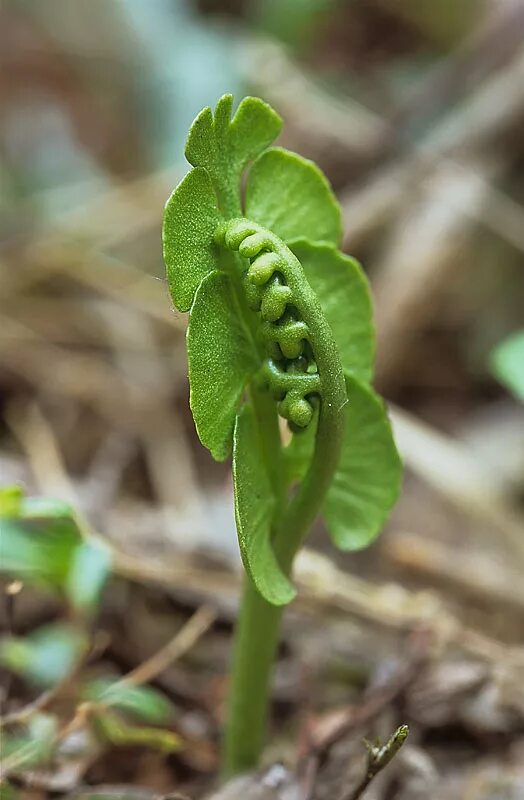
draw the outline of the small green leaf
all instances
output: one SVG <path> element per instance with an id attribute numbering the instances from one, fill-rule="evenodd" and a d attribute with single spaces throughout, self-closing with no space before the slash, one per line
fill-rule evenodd
<path id="1" fill-rule="evenodd" d="M 55 520 L 63 519 L 69 522 L 74 518 L 74 511 L 70 505 L 64 501 L 58 499 L 46 497 L 26 497 L 23 502 L 20 516 L 26 519 Z"/>
<path id="2" fill-rule="evenodd" d="M 235 416 L 246 384 L 259 365 L 256 347 L 243 323 L 231 282 L 225 273 L 213 272 L 203 280 L 197 292 L 191 312 L 187 336 L 191 408 L 200 440 L 211 452 L 215 460 L 224 460 L 230 452 Z"/>
<path id="3" fill-rule="evenodd" d="M 491 370 L 495 377 L 520 400 L 524 401 L 524 329 L 515 333 L 498 345 L 492 353 L 490 358 Z"/>
<path id="4" fill-rule="evenodd" d="M 306 277 L 316 294 L 333 333 L 339 352 L 343 368 L 355 376 L 359 381 L 371 382 L 375 350 L 375 341 L 372 317 L 372 305 L 369 287 L 365 274 L 356 260 L 342 253 L 330 244 L 314 243 L 303 239 L 290 243 L 290 247 L 303 266 Z"/>
<path id="5" fill-rule="evenodd" d="M 235 514 L 240 550 L 245 568 L 261 595 L 270 603 L 277 605 L 283 605 L 291 601 L 297 592 L 279 567 L 271 545 L 271 522 L 274 509 L 274 498 L 266 471 L 262 459 L 255 416 L 251 405 L 245 404 L 237 417 L 234 435 L 233 466 L 233 476 L 235 495 Z"/>
<path id="6" fill-rule="evenodd" d="M 282 126 L 282 119 L 270 106 L 259 98 L 247 96 L 241 101 L 231 123 L 229 131 L 229 137 L 233 163 L 239 168 L 243 168 L 259 154 L 269 146 L 279 134 Z"/>
<path id="7" fill-rule="evenodd" d="M 122 719 L 116 714 L 106 711 L 92 715 L 95 728 L 103 738 L 116 746 L 124 746 L 135 745 L 142 746 L 168 753 L 181 750 L 184 745 L 180 737 L 175 733 L 168 730 L 131 725 Z"/>
<path id="8" fill-rule="evenodd" d="M 1 739 L 1 753 L 0 770 L 3 779 L 9 774 L 16 773 L 39 766 L 51 758 L 55 745 L 57 734 L 57 722 L 55 717 L 42 713 L 36 713 L 31 718 L 27 725 L 23 727 L 21 731 L 13 734 L 8 734 L 2 730 Z"/>
<path id="9" fill-rule="evenodd" d="M 258 98 L 247 97 L 242 100 L 232 120 L 231 116 L 233 97 L 225 94 L 218 102 L 213 116 L 210 108 L 206 108 L 198 115 L 190 129 L 186 146 L 186 157 L 193 166 L 204 168 L 210 176 L 219 200 L 219 204 L 223 212 L 236 215 L 240 213 L 240 178 L 244 167 L 269 145 L 280 132 L 282 120 L 271 107 Z"/>
<path id="10" fill-rule="evenodd" d="M 233 104 L 233 95 L 228 93 L 222 96 L 217 102 L 213 118 L 213 136 L 217 144 L 226 142 L 229 133 Z"/>
<path id="11" fill-rule="evenodd" d="M 75 608 L 82 610 L 91 610 L 97 603 L 111 568 L 111 550 L 100 541 L 83 541 L 73 552 L 65 586 L 67 592 Z"/>
<path id="12" fill-rule="evenodd" d="M 390 425 L 383 402 L 370 387 L 360 383 L 354 378 L 346 374 L 346 384 L 349 401 L 345 437 L 340 462 L 324 504 L 323 513 L 327 526 L 336 545 L 343 550 L 356 550 L 368 546 L 380 531 L 399 494 L 401 484 L 402 466 L 395 445 Z"/>
<path id="13" fill-rule="evenodd" d="M 185 148 L 185 155 L 187 160 L 195 167 L 205 168 L 209 173 L 211 168 L 215 163 L 217 157 L 214 130 L 213 114 L 210 107 L 205 107 L 199 113 L 191 125 L 188 135 Z"/>
<path id="14" fill-rule="evenodd" d="M 4 516 L 1 526 L 1 548 L 0 571 L 32 584 L 65 591 L 75 607 L 81 610 L 88 610 L 97 601 L 110 570 L 110 552 L 102 542 L 85 539 L 71 507 L 62 501 L 48 498 L 23 498 L 14 515 Z"/>
<path id="15" fill-rule="evenodd" d="M 15 517 L 2 519 L 1 538 L 2 556 L 0 560 L 0 570 L 24 581 L 38 585 L 48 585 L 59 589 L 65 585 L 73 553 L 81 540 L 75 521 L 70 517 L 61 517 L 51 518 L 32 516 L 29 513 L 27 517 Z"/>
<path id="16" fill-rule="evenodd" d="M 133 714 L 136 717 L 150 723 L 164 723 L 168 721 L 172 711 L 171 705 L 167 698 L 157 690 L 147 686 L 135 686 L 118 679 L 114 680 L 103 678 L 97 678 L 88 682 L 84 688 L 83 696 L 86 700 Z"/>
<path id="17" fill-rule="evenodd" d="M 84 634 L 73 626 L 59 623 L 42 627 L 26 637 L 5 636 L 0 641 L 0 663 L 12 671 L 36 685 L 47 687 L 52 686 L 67 677 L 86 649 L 88 644 Z"/>
<path id="18" fill-rule="evenodd" d="M 303 237 L 315 241 L 329 241 L 336 245 L 340 240 L 342 231 L 340 207 L 326 178 L 314 163 L 296 154 L 281 148 L 271 148 L 258 157 L 250 170 L 247 183 L 245 216 L 269 229 L 286 242 Z"/>
<path id="19" fill-rule="evenodd" d="M 213 237 L 220 220 L 215 192 L 208 174 L 204 169 L 193 169 L 183 179 L 174 191 L 166 204 L 163 226 L 163 250 L 169 285 L 174 305 L 181 311 L 189 310 L 195 293 L 203 278 L 218 266 L 216 248 Z"/>

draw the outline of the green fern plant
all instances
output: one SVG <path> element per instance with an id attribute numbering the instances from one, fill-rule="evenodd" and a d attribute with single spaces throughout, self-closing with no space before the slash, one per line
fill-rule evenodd
<path id="1" fill-rule="evenodd" d="M 312 162 L 278 147 L 269 147 L 281 130 L 281 118 L 261 99 L 245 97 L 232 118 L 232 95 L 221 97 L 214 111 L 206 107 L 192 123 L 185 154 L 192 167 L 166 204 L 163 232 L 164 255 L 173 303 L 181 311 L 189 311 L 187 342 L 191 408 L 199 438 L 218 461 L 232 454 L 236 521 L 241 555 L 247 575 L 237 628 L 224 749 L 224 771 L 230 774 L 255 766 L 264 743 L 271 670 L 277 648 L 282 608 L 296 596 L 291 579 L 292 561 L 319 513 L 337 546 L 348 551 L 366 547 L 379 532 L 400 490 L 401 466 L 383 403 L 371 388 L 374 348 L 371 300 L 366 279 L 358 263 L 337 249 L 342 234 L 340 209 L 326 178 Z M 278 418 L 287 420 L 290 436 L 282 436 Z"/>

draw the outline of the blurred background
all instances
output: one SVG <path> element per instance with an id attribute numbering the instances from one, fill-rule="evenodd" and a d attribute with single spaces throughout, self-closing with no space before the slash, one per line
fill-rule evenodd
<path id="1" fill-rule="evenodd" d="M 53 792 L 92 796 L 84 785 L 144 785 L 139 800 L 176 788 L 199 798 L 213 783 L 239 577 L 229 466 L 214 463 L 198 443 L 189 412 L 184 337 L 186 319 L 170 307 L 159 238 L 164 202 L 187 169 L 182 153 L 188 126 L 198 111 L 224 93 L 260 95 L 285 118 L 281 144 L 317 161 L 332 183 L 344 210 L 345 250 L 362 261 L 373 288 L 378 341 L 376 386 L 386 397 L 406 470 L 403 494 L 382 537 L 369 551 L 349 556 L 334 552 L 320 527 L 297 568 L 301 599 L 289 613 L 276 677 L 274 735 L 267 760 L 291 763 L 343 716 L 344 724 L 316 779 L 312 798 L 338 797 L 352 763 L 361 768 L 362 736 L 387 735 L 402 721 L 411 725 L 410 742 L 366 798 L 524 799 L 524 350 L 512 336 L 524 327 L 524 8 L 521 0 L 88 0 L 2 0 L 0 15 L 0 483 L 70 503 L 111 550 L 115 575 L 84 631 L 90 640 L 86 667 L 119 676 L 144 664 L 199 613 L 190 653 L 147 675 L 170 708 L 170 722 L 154 729 L 176 738 L 159 741 L 93 737 L 70 694 L 83 667 L 54 673 L 49 682 L 68 697 L 56 706 L 46 699 L 36 722 L 53 719 L 63 749 L 7 770 L 15 788 L 36 799 Z M 6 583 L 3 632 L 27 645 L 25 668 L 4 645 L 8 679 L 1 699 L 8 714 L 38 699 L 44 683 L 26 667 L 39 655 L 26 641 L 42 627 L 72 621 L 63 599 L 35 589 Z"/>

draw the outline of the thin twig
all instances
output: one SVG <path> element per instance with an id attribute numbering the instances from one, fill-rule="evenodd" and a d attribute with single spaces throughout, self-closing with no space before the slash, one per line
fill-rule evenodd
<path id="1" fill-rule="evenodd" d="M 399 751 L 405 742 L 408 736 L 409 730 L 407 725 L 401 725 L 393 734 L 384 746 L 379 743 L 375 744 L 365 742 L 368 749 L 368 760 L 365 774 L 359 784 L 353 790 L 345 791 L 341 794 L 339 800 L 358 800 L 374 778 L 388 765 Z"/>
<path id="2" fill-rule="evenodd" d="M 62 688 L 62 684 L 56 684 L 55 686 L 39 695 L 36 699 L 19 709 L 4 715 L 0 717 L 0 729 L 3 727 L 22 723 L 26 721 L 35 714 L 45 709 L 57 695 Z"/>
<path id="3" fill-rule="evenodd" d="M 430 646 L 432 642 L 430 631 L 420 631 L 418 635 L 413 638 L 412 652 L 407 663 L 401 667 L 384 686 L 371 689 L 362 703 L 358 705 L 350 705 L 339 709 L 335 712 L 327 712 L 324 717 L 317 720 L 312 738 L 311 750 L 307 758 L 315 758 L 322 763 L 334 746 L 354 731 L 370 725 L 382 712 L 386 707 L 391 706 L 396 699 L 403 694 L 428 663 Z"/>
<path id="4" fill-rule="evenodd" d="M 350 705 L 325 714 L 323 718 L 317 718 L 314 726 L 309 733 L 309 739 L 306 752 L 299 768 L 302 792 L 300 800 L 311 800 L 321 767 L 325 762 L 334 746 L 355 731 L 369 725 L 405 691 L 406 687 L 413 681 L 426 662 L 430 638 L 426 635 L 415 637 L 413 652 L 407 663 L 397 672 L 387 684 L 374 690 L 358 705 Z M 363 790 L 367 784 L 362 783 L 358 785 Z M 389 743 L 381 750 L 387 750 Z M 370 770 L 368 762 L 367 776 Z"/>
<path id="5" fill-rule="evenodd" d="M 121 679 L 120 685 L 134 686 L 150 682 L 174 662 L 190 650 L 202 635 L 208 631 L 216 618 L 216 611 L 209 606 L 201 606 L 193 615 L 177 634 L 160 650 Z"/>
<path id="6" fill-rule="evenodd" d="M 297 560 L 295 576 L 299 590 L 298 607 L 320 611 L 350 613 L 359 620 L 385 630 L 398 631 L 412 630 L 421 624 L 430 628 L 436 638 L 443 646 L 452 645 L 469 654 L 489 662 L 524 663 L 524 648 L 512 647 L 465 625 L 444 604 L 434 591 L 411 591 L 398 585 L 373 583 L 343 571 L 326 557 L 305 548 Z M 153 584 L 180 591 L 188 591 L 210 602 L 219 600 L 223 608 L 226 600 L 228 610 L 238 589 L 238 576 L 225 569 L 203 567 L 189 554 L 179 554 L 176 564 L 165 564 L 159 560 L 127 554 L 112 545 L 112 559 L 115 573 L 129 580 L 140 583 Z"/>

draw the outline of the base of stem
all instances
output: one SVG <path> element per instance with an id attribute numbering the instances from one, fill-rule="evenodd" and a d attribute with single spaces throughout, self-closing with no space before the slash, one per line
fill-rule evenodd
<path id="1" fill-rule="evenodd" d="M 231 681 L 223 751 L 223 770 L 225 778 L 257 767 L 264 744 L 268 711 L 268 701 L 272 670 L 278 646 L 283 608 L 271 605 L 261 597 L 250 579 L 246 575 L 240 613 L 236 626 Z"/>

